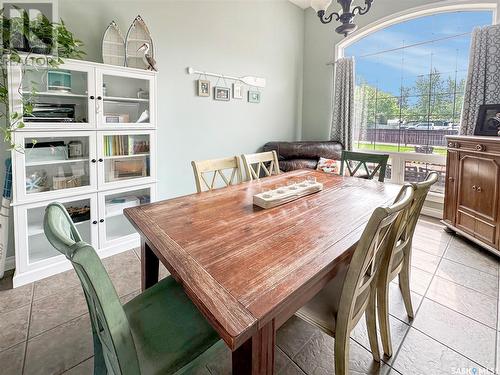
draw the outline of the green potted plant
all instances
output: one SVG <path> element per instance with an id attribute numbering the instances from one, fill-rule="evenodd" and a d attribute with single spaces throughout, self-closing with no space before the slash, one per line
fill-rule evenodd
<path id="1" fill-rule="evenodd" d="M 0 127 L 4 141 L 10 149 L 22 150 L 22 146 L 13 144 L 13 132 L 25 126 L 23 118 L 32 114 L 34 100 L 37 93 L 37 89 L 32 89 L 30 95 L 22 95 L 24 113 L 10 112 L 9 103 L 8 76 L 8 65 L 13 63 L 21 65 L 22 74 L 27 66 L 33 67 L 34 55 L 43 56 L 43 68 L 57 69 L 63 63 L 65 58 L 82 58 L 85 53 L 81 49 L 83 43 L 74 37 L 63 22 L 52 22 L 42 15 L 30 20 L 26 11 L 19 9 L 20 16 L 7 18 L 1 9 L 0 14 L 0 27 L 2 40 L 0 44 L 1 66 L 2 73 L 0 79 L 0 119 L 2 123 Z"/>

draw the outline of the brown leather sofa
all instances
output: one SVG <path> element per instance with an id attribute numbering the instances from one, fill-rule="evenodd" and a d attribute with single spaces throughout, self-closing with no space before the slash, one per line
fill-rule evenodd
<path id="1" fill-rule="evenodd" d="M 304 168 L 315 169 L 320 157 L 331 159 L 340 160 L 343 147 L 341 143 L 333 141 L 299 141 L 295 142 L 269 142 L 264 145 L 263 151 L 269 151 L 274 150 L 278 153 L 278 158 L 281 170 L 285 172 Z"/>

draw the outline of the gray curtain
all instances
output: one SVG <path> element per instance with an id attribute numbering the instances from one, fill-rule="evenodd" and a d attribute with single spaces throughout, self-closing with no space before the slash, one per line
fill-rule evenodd
<path id="1" fill-rule="evenodd" d="M 485 104 L 500 104 L 500 25 L 494 25 L 475 29 L 472 35 L 469 65 L 465 91 L 464 103 L 462 113 L 460 131 L 461 135 L 473 135 L 478 115 L 479 106 Z"/>
<path id="2" fill-rule="evenodd" d="M 354 65 L 354 58 L 341 58 L 335 62 L 334 77 L 333 112 L 330 139 L 336 141 L 341 142 L 346 150 L 351 150 L 353 145 L 354 121 L 354 94 L 355 88 Z"/>

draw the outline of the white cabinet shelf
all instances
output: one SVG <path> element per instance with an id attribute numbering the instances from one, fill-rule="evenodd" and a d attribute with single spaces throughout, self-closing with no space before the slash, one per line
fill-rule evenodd
<path id="1" fill-rule="evenodd" d="M 75 94 L 67 92 L 36 92 L 35 97 L 54 97 L 81 98 L 87 98 L 87 95 L 83 94 Z M 20 92 L 24 95 L 32 95 L 32 92 L 22 91 Z"/>
<path id="2" fill-rule="evenodd" d="M 118 102 L 140 102 L 145 103 L 149 102 L 149 99 L 136 98 L 122 97 L 112 97 L 106 96 L 103 99 L 104 101 L 108 101 L 113 102 L 111 101 Z"/>
<path id="3" fill-rule="evenodd" d="M 49 71 L 41 69 L 22 69 L 13 65 L 8 68 L 9 95 L 12 99 L 10 111 L 23 113 L 23 96 L 32 95 L 31 89 L 36 86 L 38 91 L 33 97 L 34 110 L 24 127 L 13 134 L 15 143 L 24 146 L 26 153 L 12 151 L 13 175 L 13 199 L 16 270 L 13 281 L 16 287 L 68 269 L 70 263 L 50 245 L 43 231 L 43 219 L 45 208 L 50 202 L 57 201 L 65 205 L 83 239 L 94 247 L 102 258 L 139 246 L 139 236 L 123 214 L 123 208 L 154 201 L 156 197 L 156 102 L 157 73 L 82 61 L 71 60 L 58 67 L 71 75 L 66 92 L 50 91 Z M 149 99 L 136 97 L 143 92 L 149 92 Z M 146 120 L 140 123 L 135 122 L 140 118 Z M 103 95 L 103 85 L 107 92 Z"/>
<path id="4" fill-rule="evenodd" d="M 73 163 L 83 162 L 87 162 L 90 160 L 87 158 L 76 158 L 74 159 L 53 160 L 39 161 L 32 162 L 28 162 L 24 165 L 27 167 L 39 166 L 46 165 L 62 164 Z"/>

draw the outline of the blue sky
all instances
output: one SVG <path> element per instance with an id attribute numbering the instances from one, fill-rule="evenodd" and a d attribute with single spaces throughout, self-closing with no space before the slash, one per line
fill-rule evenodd
<path id="1" fill-rule="evenodd" d="M 475 11 L 473 12 L 463 12 L 443 13 L 419 18 L 400 23 L 371 34 L 345 49 L 345 56 L 356 56 L 356 73 L 358 81 L 361 77 L 371 85 L 378 86 L 380 90 L 398 95 L 402 81 L 405 86 L 411 86 L 418 75 L 428 74 L 432 69 L 436 69 L 444 74 L 450 74 L 454 77 L 458 70 L 458 78 L 465 77 L 467 71 L 470 39 L 470 35 L 463 36 L 392 52 L 366 57 L 361 56 L 416 43 L 451 36 L 472 31 L 477 26 L 488 25 L 492 23 L 492 13 L 488 11 Z"/>

